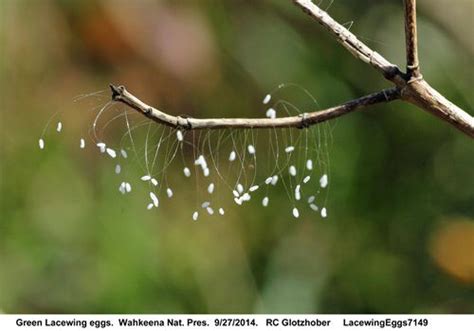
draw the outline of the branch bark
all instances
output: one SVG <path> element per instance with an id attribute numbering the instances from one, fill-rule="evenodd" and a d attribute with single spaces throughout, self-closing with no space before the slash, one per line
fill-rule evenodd
<path id="1" fill-rule="evenodd" d="M 474 138 L 474 117 L 467 113 L 457 106 L 452 103 L 436 90 L 432 87 L 424 80 L 422 79 L 412 81 L 407 87 L 401 91 L 402 95 L 401 98 L 406 101 L 415 105 L 420 108 L 429 112 L 439 118 L 449 123 L 472 138 Z"/>
<path id="2" fill-rule="evenodd" d="M 169 115 L 153 107 L 148 105 L 126 90 L 125 86 L 118 86 L 110 85 L 112 92 L 112 100 L 124 103 L 149 118 L 161 124 L 175 128 L 187 130 L 206 129 L 239 128 L 247 128 L 251 129 L 262 128 L 304 128 L 332 119 L 339 117 L 354 111 L 368 106 L 392 101 L 400 98 L 400 92 L 398 88 L 391 88 L 356 99 L 328 109 L 308 113 L 304 113 L 298 116 L 283 117 L 274 119 L 266 118 L 214 118 L 202 119 Z"/>

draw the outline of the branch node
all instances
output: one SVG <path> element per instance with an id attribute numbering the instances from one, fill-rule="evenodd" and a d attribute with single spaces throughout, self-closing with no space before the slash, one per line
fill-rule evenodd
<path id="1" fill-rule="evenodd" d="M 414 84 L 412 83 L 418 82 L 424 80 L 423 76 L 419 71 L 417 75 L 413 74 L 410 76 L 407 82 L 407 85 Z M 418 71 L 413 71 L 416 72 Z"/>
<path id="2" fill-rule="evenodd" d="M 391 81 L 395 79 L 396 77 L 400 77 L 403 76 L 403 75 L 400 69 L 396 66 L 391 66 L 393 67 L 386 68 L 386 70 L 384 70 L 382 74 L 383 74 L 384 78 Z"/>
<path id="3" fill-rule="evenodd" d="M 178 116 L 180 115 L 176 116 L 176 128 L 180 130 L 192 130 L 192 124 L 189 118 L 188 117 Z"/>
<path id="4" fill-rule="evenodd" d="M 299 127 L 297 128 L 302 129 L 309 128 L 310 124 L 308 120 L 308 115 L 305 111 L 305 113 L 300 114 L 297 116 L 301 117 L 301 121 Z"/>
<path id="5" fill-rule="evenodd" d="M 193 128 L 192 124 L 189 118 L 186 118 L 188 128 L 186 129 L 191 130 L 193 129 Z"/>
<path id="6" fill-rule="evenodd" d="M 109 86 L 112 92 L 112 100 L 114 101 L 118 101 L 122 95 L 124 91 L 125 87 L 122 85 L 118 86 L 112 85 L 114 84 L 109 84 Z"/>

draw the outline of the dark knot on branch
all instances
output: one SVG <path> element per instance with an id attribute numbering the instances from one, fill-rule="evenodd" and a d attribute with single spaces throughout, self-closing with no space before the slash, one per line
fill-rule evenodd
<path id="1" fill-rule="evenodd" d="M 177 129 L 184 130 L 191 130 L 193 129 L 192 124 L 188 117 L 186 116 L 177 116 L 176 127 Z"/>
<path id="2" fill-rule="evenodd" d="M 310 125 L 309 121 L 308 120 L 308 114 L 306 113 L 303 113 L 298 115 L 300 118 L 301 116 L 301 121 L 299 126 L 297 127 L 300 129 L 304 129 L 309 127 Z"/>
<path id="3" fill-rule="evenodd" d="M 109 84 L 110 90 L 111 88 L 112 96 L 112 100 L 114 101 L 118 101 L 123 94 L 125 87 L 121 85 L 120 86 L 116 86 L 112 84 Z"/>

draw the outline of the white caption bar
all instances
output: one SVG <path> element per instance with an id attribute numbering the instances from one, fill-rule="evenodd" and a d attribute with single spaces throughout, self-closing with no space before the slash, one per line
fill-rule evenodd
<path id="1" fill-rule="evenodd" d="M 33 330 L 37 331 L 48 330 L 78 330 L 82 329 L 97 330 L 216 330 L 232 329 L 253 330 L 315 330 L 433 330 L 438 331 L 454 330 L 459 331 L 474 330 L 474 315 L 9 315 L 0 315 L 0 330 Z"/>

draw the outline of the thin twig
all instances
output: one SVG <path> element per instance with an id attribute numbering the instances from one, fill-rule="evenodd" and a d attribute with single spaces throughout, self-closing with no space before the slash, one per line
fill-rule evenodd
<path id="1" fill-rule="evenodd" d="M 328 109 L 312 112 L 302 114 L 298 116 L 283 117 L 274 119 L 268 118 L 212 118 L 202 119 L 170 115 L 148 105 L 129 92 L 122 86 L 109 85 L 112 91 L 112 99 L 125 104 L 136 110 L 151 119 L 161 124 L 180 129 L 190 130 L 201 129 L 244 128 L 303 128 L 335 118 L 366 107 L 375 104 L 389 102 L 398 99 L 400 95 L 398 88 L 392 88 L 368 95 Z"/>
<path id="2" fill-rule="evenodd" d="M 400 70 L 396 65 L 391 63 L 381 55 L 367 46 L 362 42 L 351 32 L 332 18 L 328 13 L 321 9 L 310 0 L 292 0 L 296 5 L 313 18 L 335 37 L 337 41 L 358 59 L 370 65 L 382 73 L 384 77 L 398 85 L 403 83 L 404 80 L 403 75 Z"/>
<path id="3" fill-rule="evenodd" d="M 411 79 L 412 78 L 416 79 L 421 77 L 418 54 L 417 24 L 416 4 L 416 0 L 404 0 L 405 14 L 405 26 L 406 48 L 407 73 Z"/>

